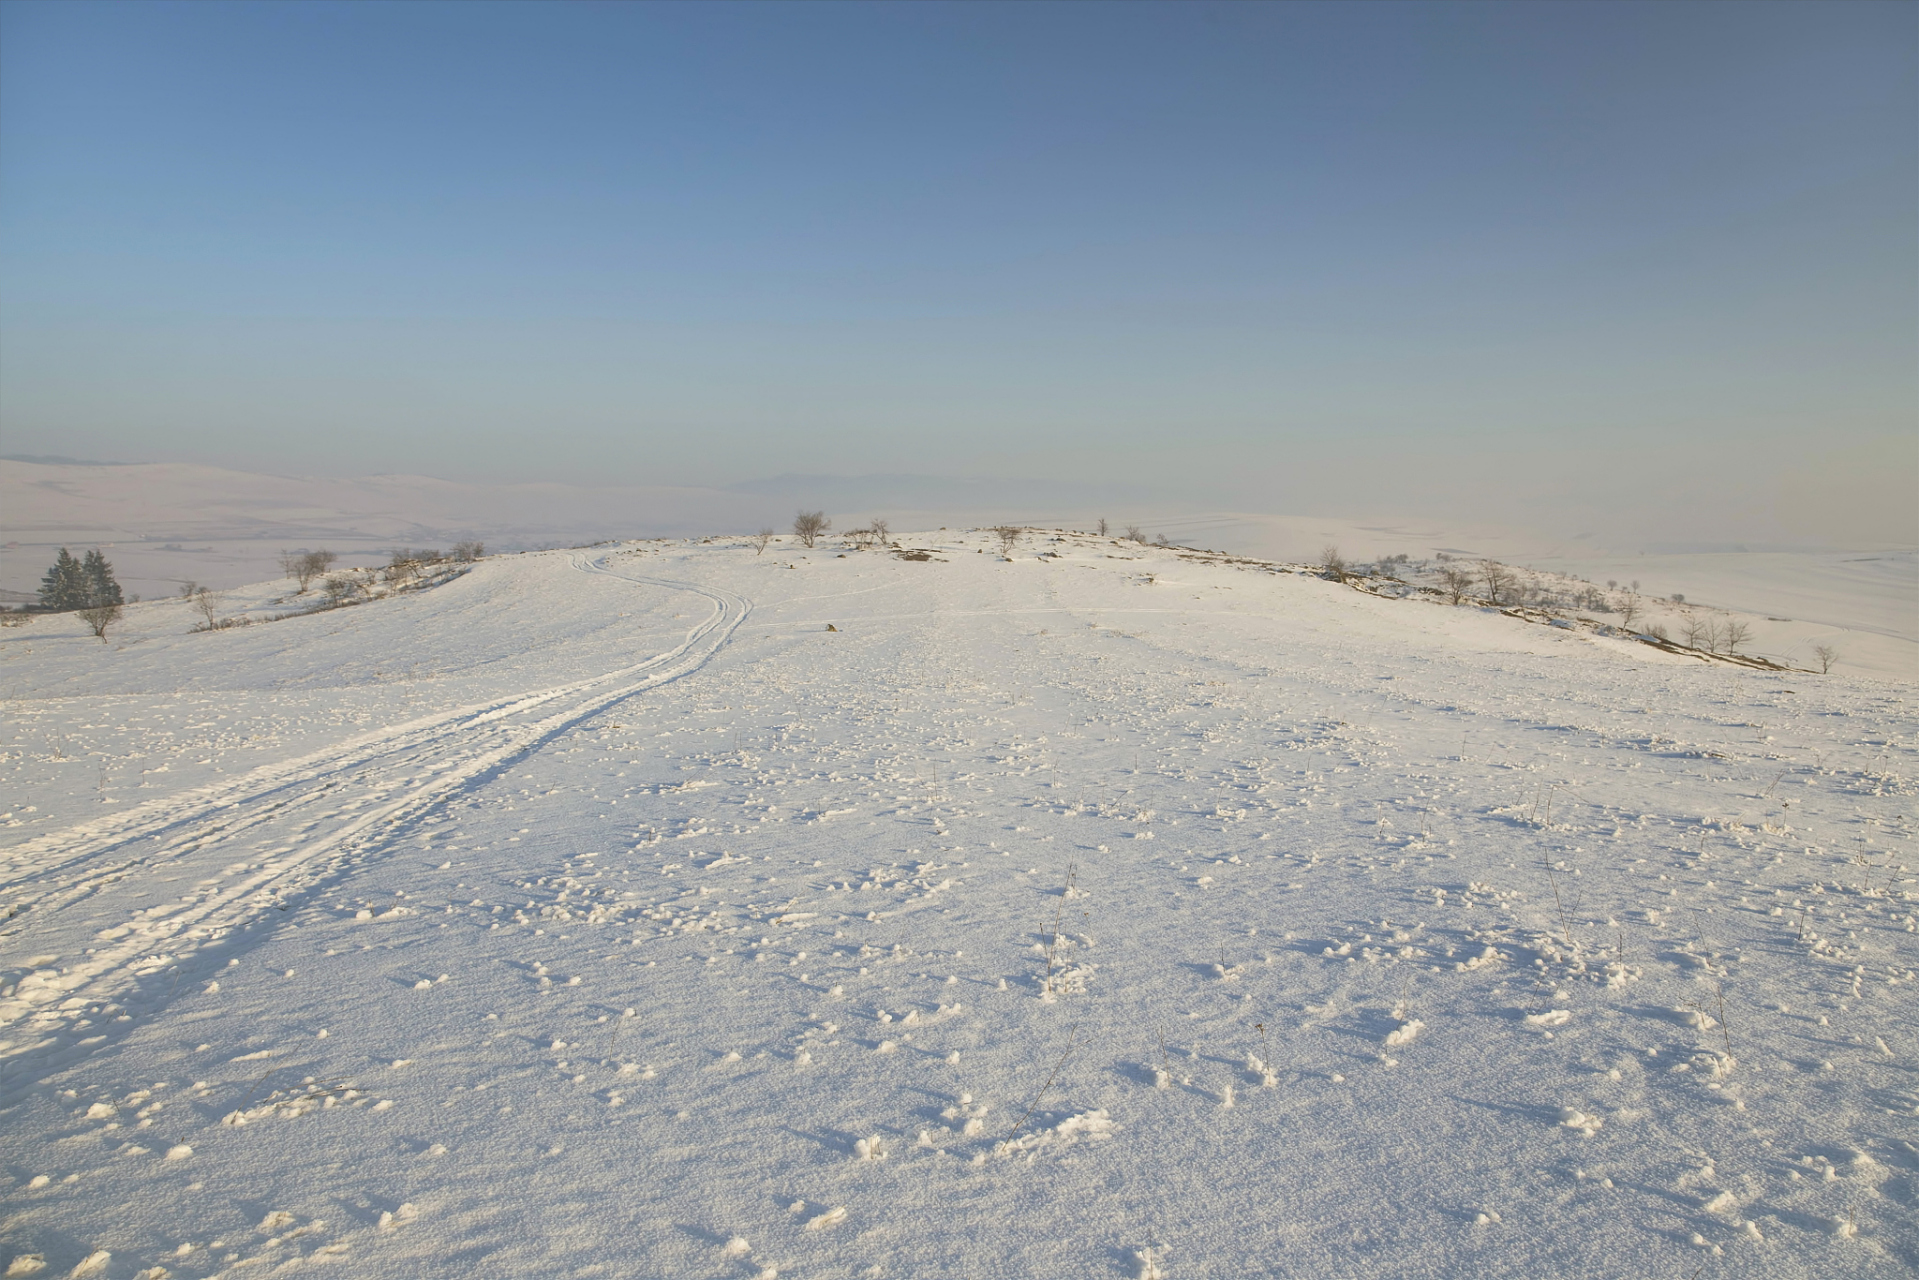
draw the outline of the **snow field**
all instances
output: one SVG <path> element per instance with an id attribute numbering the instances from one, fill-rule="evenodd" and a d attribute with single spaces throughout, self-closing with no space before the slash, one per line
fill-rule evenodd
<path id="1" fill-rule="evenodd" d="M 1907 686 L 1719 667 L 1472 610 L 1373 597 L 1310 576 L 1075 535 L 1032 535 L 1008 562 L 988 536 L 941 532 L 902 540 L 931 558 L 668 543 L 500 558 L 431 593 L 230 632 L 173 636 L 157 623 L 125 649 L 4 633 L 11 706 L 7 785 L 36 804 L 9 836 L 0 1102 L 11 1206 L 0 1259 L 194 1277 L 334 1259 L 353 1275 L 968 1276 L 1392 1276 L 1689 1274 L 1706 1263 L 1759 1275 L 1907 1275 L 1915 1254 L 1911 712 Z"/>

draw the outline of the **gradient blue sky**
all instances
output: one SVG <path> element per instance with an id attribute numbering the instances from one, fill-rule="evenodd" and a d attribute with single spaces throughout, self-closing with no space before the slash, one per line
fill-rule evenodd
<path id="1" fill-rule="evenodd" d="M 1829 531 L 1836 518 L 1911 530 L 1919 479 L 1914 362 L 1919 326 L 1919 8 L 1909 4 L 435 4 L 13 3 L 0 6 L 0 440 L 6 452 L 213 461 L 282 472 L 416 471 L 462 478 L 721 484 L 782 472 L 908 472 L 1154 484 L 1212 505 L 1307 511 L 1471 511 L 1522 520 L 1597 518 L 1715 525 L 1741 538 Z"/>

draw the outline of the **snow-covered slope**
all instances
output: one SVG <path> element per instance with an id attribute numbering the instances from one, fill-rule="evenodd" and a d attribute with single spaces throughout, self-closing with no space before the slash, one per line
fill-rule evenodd
<path id="1" fill-rule="evenodd" d="M 1915 720 L 1910 681 L 1755 671 L 1481 609 L 1371 595 L 1301 572 L 1078 535 L 1033 535 L 1007 560 L 987 534 L 905 537 L 906 555 L 713 539 L 495 557 L 434 590 L 253 626 L 195 634 L 184 602 L 138 605 L 104 646 L 65 617 L 0 631 L 0 690 L 8 696 L 0 1104 L 9 1274 L 242 1276 L 331 1261 L 350 1276 L 1218 1277 L 1235 1276 L 1908 1276 L 1918 1260 L 1912 834 Z"/>

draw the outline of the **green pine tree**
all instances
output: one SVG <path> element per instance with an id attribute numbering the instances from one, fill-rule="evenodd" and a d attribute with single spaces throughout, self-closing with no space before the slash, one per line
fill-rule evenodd
<path id="1" fill-rule="evenodd" d="M 86 575 L 81 563 L 72 556 L 67 548 L 61 547 L 56 562 L 45 574 L 38 592 L 40 604 L 45 608 L 58 611 L 69 611 L 87 606 L 88 585 Z"/>
<path id="2" fill-rule="evenodd" d="M 81 570 L 85 579 L 86 605 L 120 605 L 124 603 L 121 587 L 114 578 L 110 564 L 98 549 L 87 551 Z"/>

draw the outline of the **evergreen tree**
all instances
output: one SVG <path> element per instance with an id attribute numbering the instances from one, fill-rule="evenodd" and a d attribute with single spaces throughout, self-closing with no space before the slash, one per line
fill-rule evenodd
<path id="1" fill-rule="evenodd" d="M 81 563 L 71 556 L 67 548 L 61 547 L 56 562 L 45 574 L 38 592 L 40 604 L 45 608 L 58 611 L 68 611 L 86 606 L 88 582 Z"/>
<path id="2" fill-rule="evenodd" d="M 38 594 L 42 607 L 57 611 L 70 611 L 97 606 L 115 606 L 124 604 L 122 589 L 114 578 L 111 566 L 99 549 L 88 551 L 83 560 L 76 560 L 64 546 L 59 551 L 56 562 L 44 575 Z"/>
<path id="3" fill-rule="evenodd" d="M 87 595 L 86 605 L 92 606 L 120 605 L 124 603 L 121 587 L 114 578 L 110 564 L 98 549 L 87 551 L 82 567 Z"/>

